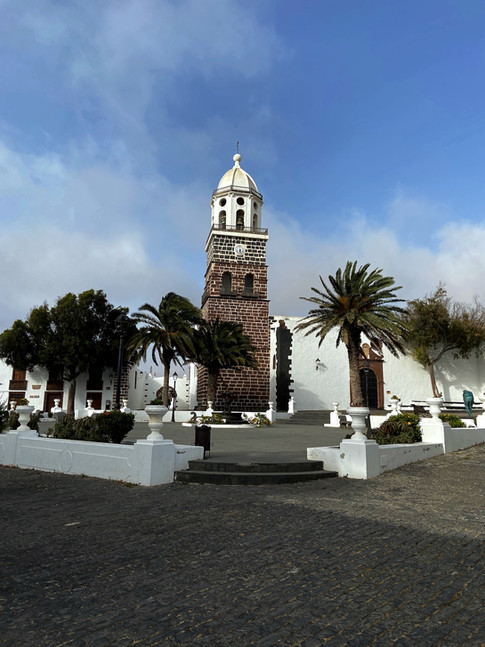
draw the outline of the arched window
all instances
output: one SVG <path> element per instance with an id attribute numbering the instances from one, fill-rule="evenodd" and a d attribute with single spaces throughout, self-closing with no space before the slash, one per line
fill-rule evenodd
<path id="1" fill-rule="evenodd" d="M 239 230 L 243 230 L 244 228 L 244 210 L 240 209 L 236 211 L 236 229 Z"/>
<path id="2" fill-rule="evenodd" d="M 253 230 L 256 230 L 257 228 L 257 214 L 253 214 Z"/>
<path id="3" fill-rule="evenodd" d="M 232 289 L 232 276 L 230 272 L 224 272 L 222 275 L 222 293 L 229 294 L 231 293 Z"/>
<path id="4" fill-rule="evenodd" d="M 253 274 L 246 274 L 245 278 L 245 282 L 244 289 L 245 294 L 253 294 L 254 282 L 254 278 Z"/>
<path id="5" fill-rule="evenodd" d="M 221 229 L 225 229 L 226 227 L 226 212 L 225 210 L 221 210 L 219 213 L 219 226 Z"/>

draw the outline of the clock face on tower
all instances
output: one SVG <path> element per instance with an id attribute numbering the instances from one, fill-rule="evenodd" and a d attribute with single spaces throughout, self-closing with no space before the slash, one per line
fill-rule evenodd
<path id="1" fill-rule="evenodd" d="M 240 256 L 244 256 L 246 249 L 244 245 L 240 243 L 239 243 L 234 246 L 234 251 L 236 255 L 237 256 L 242 257 Z"/>

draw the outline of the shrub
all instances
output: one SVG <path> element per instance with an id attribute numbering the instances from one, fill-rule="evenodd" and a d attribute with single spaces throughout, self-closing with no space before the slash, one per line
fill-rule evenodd
<path id="1" fill-rule="evenodd" d="M 31 412 L 29 421 L 26 425 L 32 430 L 39 431 L 38 424 L 40 417 L 41 413 L 42 412 L 38 411 L 33 413 L 32 414 Z"/>
<path id="2" fill-rule="evenodd" d="M 117 410 L 113 410 L 99 415 L 96 420 L 100 432 L 105 435 L 114 443 L 121 443 L 127 434 L 133 429 L 134 423 L 134 413 L 124 413 Z"/>
<path id="3" fill-rule="evenodd" d="M 97 416 L 87 417 L 76 420 L 72 415 L 65 415 L 62 421 L 56 423 L 53 430 L 52 436 L 56 438 L 80 440 L 96 442 L 107 442 L 120 443 L 133 427 L 134 423 L 134 414 L 130 413 L 128 414 L 113 410 Z"/>
<path id="4" fill-rule="evenodd" d="M 19 418 L 19 414 L 14 410 L 10 410 L 9 413 L 8 418 L 7 425 L 10 430 L 16 430 L 20 425 Z"/>
<path id="5" fill-rule="evenodd" d="M 218 425 L 225 424 L 226 420 L 223 416 L 223 415 L 218 413 L 214 413 L 210 416 L 202 415 L 199 420 L 200 420 L 200 424 L 213 425 Z"/>
<path id="6" fill-rule="evenodd" d="M 100 434 L 96 419 L 87 417 L 76 420 L 73 415 L 66 415 L 63 419 L 55 424 L 52 435 L 55 438 L 90 441 L 97 442 L 109 442 L 109 438 L 105 435 Z"/>
<path id="7" fill-rule="evenodd" d="M 272 424 L 265 414 L 261 413 L 257 413 L 252 417 L 246 417 L 247 421 L 253 426 L 259 428 L 271 426 Z"/>
<path id="8" fill-rule="evenodd" d="M 7 404 L 4 402 L 0 402 L 0 433 L 4 431 L 4 430 L 8 428 L 9 413 Z"/>
<path id="9" fill-rule="evenodd" d="M 68 414 L 63 417 L 60 421 L 56 422 L 53 428 L 48 433 L 54 438 L 71 439 L 75 438 L 75 422 L 74 416 Z"/>
<path id="10" fill-rule="evenodd" d="M 371 437 L 379 444 L 397 444 L 402 443 L 407 444 L 421 441 L 420 419 L 418 415 L 409 413 L 402 413 L 395 416 L 392 416 L 383 422 L 380 427 L 372 431 Z"/>
<path id="11" fill-rule="evenodd" d="M 451 427 L 456 428 L 463 428 L 466 426 L 464 422 L 457 415 L 449 413 L 443 413 L 438 416 L 443 422 L 448 423 Z"/>

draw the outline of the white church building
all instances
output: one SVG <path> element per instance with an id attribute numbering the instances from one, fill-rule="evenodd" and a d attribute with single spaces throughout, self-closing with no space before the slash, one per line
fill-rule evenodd
<path id="1" fill-rule="evenodd" d="M 317 336 L 295 330 L 301 317 L 271 314 L 270 304 L 271 286 L 267 286 L 266 243 L 271 244 L 271 232 L 264 228 L 263 199 L 253 178 L 240 167 L 240 154 L 234 156 L 235 165 L 223 175 L 212 197 L 208 220 L 206 287 L 202 298 L 204 315 L 208 318 L 220 317 L 240 322 L 257 348 L 258 368 L 256 372 L 234 372 L 227 379 L 244 403 L 245 388 L 252 389 L 251 402 L 262 401 L 259 410 L 264 411 L 272 401 L 275 411 L 286 412 L 292 399 L 297 410 L 332 410 L 335 402 L 344 410 L 350 403 L 349 370 L 345 345 L 336 346 L 336 333 L 330 333 L 319 348 Z M 409 356 L 395 357 L 384 348 L 382 353 L 373 351 L 367 343 L 363 343 L 360 371 L 363 394 L 369 408 L 387 409 L 391 396 L 398 396 L 403 405 L 433 397 L 428 372 Z M 40 411 L 50 411 L 55 399 L 60 399 L 62 407 L 67 403 L 68 385 L 39 369 L 32 372 L 18 371 L 0 361 L 0 399 L 5 402 L 25 397 Z M 463 390 L 472 391 L 476 401 L 485 392 L 485 362 L 483 353 L 465 360 L 455 359 L 449 353 L 435 368 L 436 382 L 445 402 L 461 402 Z M 91 400 L 95 409 L 113 408 L 115 401 L 113 371 L 106 371 L 101 375 L 85 375 L 78 378 L 75 408 L 79 413 L 85 409 L 87 400 Z M 132 367 L 126 377 L 124 396 L 132 410 L 143 409 L 161 386 L 161 380 L 137 367 Z M 205 405 L 202 380 L 197 389 L 197 369 L 188 365 L 177 380 L 178 410 L 205 410 Z"/>

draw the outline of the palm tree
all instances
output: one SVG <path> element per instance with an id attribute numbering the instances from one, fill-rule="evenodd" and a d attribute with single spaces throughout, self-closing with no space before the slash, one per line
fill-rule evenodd
<path id="1" fill-rule="evenodd" d="M 357 263 L 348 261 L 343 271 L 339 268 L 334 276 L 329 276 L 330 287 L 320 278 L 324 291 L 311 287 L 317 296 L 300 297 L 316 305 L 298 325 L 297 330 L 307 330 L 306 335 L 316 332 L 320 346 L 327 334 L 334 328 L 338 328 L 337 347 L 342 342 L 346 345 L 349 365 L 351 398 L 351 406 L 361 406 L 365 404 L 361 387 L 359 371 L 359 357 L 361 353 L 361 335 L 365 335 L 375 348 L 380 342 L 396 356 L 400 353 L 405 353 L 403 342 L 407 330 L 401 316 L 406 310 L 394 304 L 404 301 L 396 297 L 394 292 L 402 287 L 395 286 L 393 277 L 382 276 L 382 269 L 375 269 L 369 272 L 369 263 L 357 268 Z"/>
<path id="2" fill-rule="evenodd" d="M 133 319 L 138 323 L 142 324 L 129 343 L 128 348 L 132 358 L 137 359 L 142 358 L 145 362 L 147 354 L 150 349 L 153 362 L 158 365 L 158 359 L 160 359 L 164 368 L 162 395 L 162 401 L 165 406 L 169 406 L 169 385 L 170 367 L 172 362 L 181 365 L 181 359 L 186 359 L 194 353 L 193 342 L 194 326 L 202 321 L 201 311 L 187 299 L 173 292 L 168 292 L 161 300 L 158 308 L 146 303 L 139 308 L 140 311 L 134 314 Z"/>
<path id="3" fill-rule="evenodd" d="M 222 321 L 217 318 L 212 321 L 204 321 L 195 332 L 194 339 L 195 353 L 194 358 L 197 363 L 207 369 L 208 375 L 208 382 L 207 399 L 215 403 L 216 399 L 219 376 L 221 369 L 237 369 L 241 367 L 255 368 L 257 364 L 254 354 L 256 349 L 252 344 L 249 336 L 244 333 L 242 325 L 231 321 Z"/>

